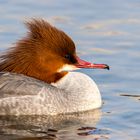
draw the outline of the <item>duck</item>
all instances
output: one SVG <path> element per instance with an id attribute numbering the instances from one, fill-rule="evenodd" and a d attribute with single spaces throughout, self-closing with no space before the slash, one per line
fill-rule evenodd
<path id="1" fill-rule="evenodd" d="M 26 36 L 16 42 L 14 46 L 5 51 L 0 57 L 0 115 L 50 115 L 67 114 L 77 112 L 81 112 L 96 109 L 102 107 L 102 101 L 100 92 L 97 85 L 94 80 L 84 73 L 75 71 L 75 70 L 83 68 L 94 69 L 108 69 L 109 71 L 109 66 L 106 64 L 97 64 L 88 62 L 79 58 L 76 52 L 76 47 L 73 41 L 66 33 L 52 25 L 44 19 L 32 19 L 25 23 L 27 27 L 28 31 Z"/>

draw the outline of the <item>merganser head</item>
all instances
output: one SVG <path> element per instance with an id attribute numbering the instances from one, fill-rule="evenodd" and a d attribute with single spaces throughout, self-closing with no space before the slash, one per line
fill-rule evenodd
<path id="1" fill-rule="evenodd" d="M 71 38 L 62 31 L 49 24 L 49 23 L 43 20 L 38 20 L 34 19 L 31 21 L 26 23 L 27 26 L 29 30 L 28 35 L 24 38 L 20 40 L 16 43 L 15 47 L 11 48 L 6 54 L 1 56 L 0 71 L 5 71 L 23 74 L 29 76 L 42 80 L 48 83 L 56 82 L 68 73 L 68 71 L 73 70 L 79 68 L 94 68 L 109 69 L 109 66 L 105 64 L 93 64 L 80 59 L 76 54 L 75 45 Z"/>

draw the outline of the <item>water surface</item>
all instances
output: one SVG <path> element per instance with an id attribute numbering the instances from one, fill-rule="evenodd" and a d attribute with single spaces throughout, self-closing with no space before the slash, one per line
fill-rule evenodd
<path id="1" fill-rule="evenodd" d="M 103 140 L 110 139 L 116 140 L 120 139 L 133 140 L 138 140 L 140 136 L 139 132 L 140 128 L 140 73 L 139 75 L 140 67 L 140 1 L 136 0 L 108 0 L 104 1 L 98 0 L 54 0 L 41 0 L 43 1 L 27 0 L 22 1 L 16 0 L 6 1 L 0 0 L 0 11 L 1 15 L 0 22 L 0 40 L 1 44 L 0 49 L 2 51 L 14 45 L 17 39 L 24 36 L 26 32 L 23 22 L 33 17 L 43 18 L 63 30 L 73 38 L 77 47 L 78 54 L 84 59 L 98 63 L 106 63 L 111 66 L 111 71 L 101 70 L 79 70 L 82 72 L 86 73 L 96 81 L 102 94 L 103 101 L 104 103 L 102 109 L 92 111 L 73 115 L 62 116 L 62 115 L 53 117 L 47 116 L 26 116 L 14 117 L 12 116 L 0 117 L 0 140 L 44 140 L 48 139 L 61 140 Z"/>

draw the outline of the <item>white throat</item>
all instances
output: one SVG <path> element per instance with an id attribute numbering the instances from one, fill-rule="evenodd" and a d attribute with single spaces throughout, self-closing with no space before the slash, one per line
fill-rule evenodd
<path id="1" fill-rule="evenodd" d="M 73 71 L 74 70 L 81 69 L 73 65 L 66 64 L 64 65 L 59 69 L 58 70 L 57 72 L 69 71 Z"/>

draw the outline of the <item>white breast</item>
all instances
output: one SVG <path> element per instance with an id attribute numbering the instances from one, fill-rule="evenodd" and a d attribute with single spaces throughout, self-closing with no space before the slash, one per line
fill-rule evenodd
<path id="1" fill-rule="evenodd" d="M 95 83 L 91 78 L 86 75 L 82 73 L 76 72 L 69 72 L 66 76 L 56 83 L 51 85 L 43 82 L 36 79 L 32 78 L 22 75 L 9 73 L 3 74 L 1 74 L 0 79 L 0 115 L 35 115 L 33 114 L 40 115 L 54 115 L 62 113 L 66 113 L 84 111 L 93 109 L 98 108 L 101 106 L 101 98 L 100 93 Z"/>
<path id="2" fill-rule="evenodd" d="M 101 96 L 98 88 L 95 82 L 88 76 L 82 73 L 78 72 L 69 72 L 64 78 L 57 83 L 53 84 L 55 86 L 60 89 L 64 90 L 64 92 L 62 93 L 66 94 L 67 98 L 69 101 L 69 105 L 71 106 L 66 106 L 68 107 L 70 112 L 77 111 L 83 111 L 97 108 L 101 107 Z"/>

